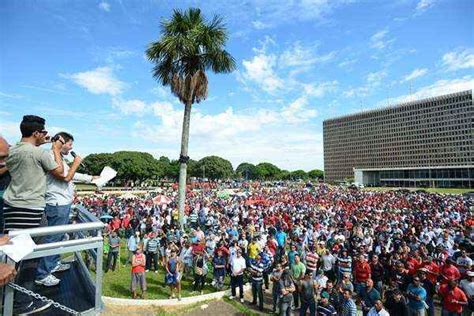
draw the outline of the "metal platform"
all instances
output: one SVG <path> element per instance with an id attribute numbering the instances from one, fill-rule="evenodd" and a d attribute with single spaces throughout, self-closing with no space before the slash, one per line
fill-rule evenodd
<path id="1" fill-rule="evenodd" d="M 59 278 L 61 281 L 57 286 L 51 287 L 46 287 L 39 285 L 35 285 L 33 291 L 81 313 L 95 309 L 95 292 L 89 278 L 84 274 L 83 267 L 80 261 L 76 260 L 69 262 L 72 268 L 63 272 L 55 273 L 55 276 Z M 23 268 L 20 276 L 21 280 L 34 280 L 37 262 L 38 261 L 34 260 Z M 71 315 L 53 306 L 48 309 L 35 315 L 50 316 L 56 316 Z M 20 283 L 20 286 L 25 285 Z"/>
<path id="2" fill-rule="evenodd" d="M 71 224 L 67 225 L 35 228 L 19 231 L 10 232 L 11 237 L 26 233 L 38 241 L 32 253 L 25 257 L 20 265 L 17 278 L 4 288 L 4 298 L 1 310 L 5 316 L 13 315 L 14 302 L 25 301 L 21 299 L 22 292 L 29 293 L 25 290 L 30 290 L 29 296 L 42 296 L 42 300 L 49 299 L 60 305 L 62 309 L 52 306 L 48 309 L 34 315 L 98 315 L 103 308 L 102 295 L 102 287 L 103 239 L 101 234 L 104 224 L 86 210 L 81 207 Z M 34 284 L 37 266 L 41 258 L 52 255 L 61 255 L 64 254 L 72 254 L 68 260 L 72 267 L 67 271 L 54 273 L 61 281 L 57 286 L 49 287 Z M 41 237 L 53 234 L 66 234 L 70 237 L 66 240 L 46 244 L 40 242 Z M 89 258 L 89 264 L 95 268 L 96 273 L 92 274 L 87 267 L 82 256 Z M 10 258 L 6 258 L 8 264 L 15 264 Z M 66 312 L 69 308 L 70 313 Z"/>

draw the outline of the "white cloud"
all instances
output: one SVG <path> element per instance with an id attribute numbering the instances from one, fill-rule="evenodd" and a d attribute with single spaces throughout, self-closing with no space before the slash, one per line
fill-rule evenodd
<path id="1" fill-rule="evenodd" d="M 377 72 L 373 72 L 369 73 L 366 77 L 366 83 L 360 87 L 350 88 L 344 91 L 344 96 L 349 98 L 354 97 L 365 97 L 370 95 L 376 88 L 380 86 L 388 74 L 384 71 L 379 71 Z"/>
<path id="2" fill-rule="evenodd" d="M 435 4 L 436 0 L 421 0 L 417 3 L 416 10 L 419 11 L 424 11 L 431 7 Z"/>
<path id="3" fill-rule="evenodd" d="M 275 71 L 276 63 L 276 55 L 267 55 L 262 53 L 255 56 L 250 60 L 243 60 L 242 64 L 243 64 L 245 70 L 243 74 L 244 79 L 249 80 L 260 86 L 260 88 L 269 93 L 274 93 L 279 90 L 284 88 L 283 80 L 279 77 Z"/>
<path id="4" fill-rule="evenodd" d="M 336 57 L 336 52 L 332 51 L 326 54 L 322 55 L 317 55 L 315 51 L 315 47 L 304 47 L 298 40 L 288 49 L 283 52 L 279 57 L 279 65 L 282 67 L 289 67 L 310 66 L 319 63 L 324 63 L 330 61 Z"/>
<path id="5" fill-rule="evenodd" d="M 85 88 L 90 92 L 94 94 L 107 94 L 115 96 L 123 92 L 126 84 L 116 78 L 111 67 L 99 67 L 94 70 L 76 73 L 75 74 L 65 75 L 65 77 L 69 78 L 81 87 Z"/>
<path id="6" fill-rule="evenodd" d="M 20 129 L 20 122 L 5 121 L 0 118 L 0 135 L 6 139 L 9 144 L 13 144 L 18 140 L 19 140 L 21 136 Z"/>
<path id="7" fill-rule="evenodd" d="M 257 20 L 255 21 L 253 21 L 252 24 L 253 25 L 255 29 L 260 30 L 265 29 L 270 27 L 270 25 L 262 22 L 263 21 Z"/>
<path id="8" fill-rule="evenodd" d="M 354 58 L 355 59 L 346 59 L 338 64 L 339 67 L 344 68 L 348 68 L 350 69 L 358 60 Z"/>
<path id="9" fill-rule="evenodd" d="M 135 99 L 129 100 L 125 100 L 118 98 L 113 98 L 112 100 L 112 104 L 115 108 L 119 109 L 122 113 L 127 114 L 132 114 L 143 115 L 148 108 L 146 103 L 140 100 Z"/>
<path id="10" fill-rule="evenodd" d="M 318 132 L 305 126 L 304 122 L 318 114 L 313 110 L 307 108 L 307 100 L 301 98 L 280 110 L 261 109 L 237 112 L 230 106 L 222 112 L 214 114 L 204 114 L 197 108 L 193 111 L 191 119 L 190 132 L 189 154 L 194 159 L 199 159 L 210 154 L 214 154 L 230 160 L 234 164 L 234 168 L 240 163 L 246 161 L 254 163 L 269 161 L 283 168 L 294 169 L 302 168 L 308 170 L 322 167 L 322 137 Z M 133 137 L 144 139 L 158 145 L 160 149 L 156 156 L 166 153 L 172 157 L 178 157 L 183 112 L 181 107 L 176 107 L 168 102 L 157 102 L 150 104 L 156 117 L 160 119 L 159 124 L 142 121 L 136 122 L 134 126 Z M 303 157 L 317 157 L 309 160 Z"/>
<path id="11" fill-rule="evenodd" d="M 297 99 L 288 106 L 283 108 L 281 112 L 282 117 L 289 123 L 299 123 L 308 121 L 313 118 L 317 116 L 318 113 L 316 109 L 307 108 L 308 104 L 308 100 L 306 96 L 304 96 Z"/>
<path id="12" fill-rule="evenodd" d="M 0 91 L 0 97 L 15 99 L 19 99 L 23 98 L 23 96 L 19 94 L 5 93 Z"/>
<path id="13" fill-rule="evenodd" d="M 385 29 L 375 33 L 375 34 L 371 36 L 370 41 L 370 46 L 373 48 L 381 50 L 387 47 L 392 43 L 393 43 L 395 39 L 391 38 L 387 38 L 389 37 L 387 36 L 389 32 L 387 29 Z"/>
<path id="14" fill-rule="evenodd" d="M 367 83 L 371 85 L 372 86 L 378 86 L 380 85 L 382 81 L 387 75 L 385 71 L 379 71 L 377 72 L 372 72 L 367 75 Z"/>
<path id="15" fill-rule="evenodd" d="M 417 91 L 410 95 L 404 95 L 394 98 L 390 99 L 390 104 L 397 104 L 406 102 L 416 100 L 432 97 L 474 89 L 474 78 L 471 76 L 466 76 L 457 79 L 447 80 L 439 80 L 432 84 L 419 88 Z"/>
<path id="16" fill-rule="evenodd" d="M 308 96 L 319 97 L 323 97 L 326 93 L 335 91 L 337 89 L 338 85 L 338 81 L 334 80 L 333 81 L 329 81 L 325 82 L 310 84 L 303 84 L 304 91 Z"/>
<path id="17" fill-rule="evenodd" d="M 403 78 L 402 82 L 405 82 L 413 80 L 420 77 L 424 76 L 428 71 L 426 68 L 418 68 L 414 70 L 409 74 L 407 75 Z"/>
<path id="18" fill-rule="evenodd" d="M 446 53 L 442 58 L 442 65 L 449 71 L 454 71 L 464 69 L 474 68 L 474 51 L 471 49 L 459 49 L 454 51 Z"/>
<path id="19" fill-rule="evenodd" d="M 111 8 L 110 4 L 106 2 L 103 2 L 99 3 L 99 8 L 104 11 L 109 12 L 110 12 L 110 8 Z"/>

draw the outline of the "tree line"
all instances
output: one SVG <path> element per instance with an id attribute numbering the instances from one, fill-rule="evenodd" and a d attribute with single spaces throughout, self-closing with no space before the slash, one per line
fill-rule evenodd
<path id="1" fill-rule="evenodd" d="M 110 166 L 117 171 L 117 176 L 115 180 L 117 183 L 142 182 L 146 180 L 151 180 L 166 179 L 174 181 L 178 179 L 179 175 L 179 160 L 170 160 L 168 157 L 162 156 L 158 159 L 154 158 L 151 154 L 143 152 L 127 151 L 119 151 L 114 153 L 107 153 L 91 154 L 85 157 L 83 162 L 84 167 L 80 171 L 92 174 L 100 174 L 101 170 L 106 166 Z M 223 158 L 216 156 L 207 156 L 197 161 L 190 159 L 188 162 L 188 177 L 207 178 L 212 180 L 227 179 L 268 180 L 315 180 L 324 178 L 324 174 L 322 170 L 315 169 L 308 172 L 301 170 L 290 171 L 281 169 L 273 164 L 267 162 L 263 162 L 256 165 L 246 162 L 242 163 L 234 170 L 231 162 Z"/>

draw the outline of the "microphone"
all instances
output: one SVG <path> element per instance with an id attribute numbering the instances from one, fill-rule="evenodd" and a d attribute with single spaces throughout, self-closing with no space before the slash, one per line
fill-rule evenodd
<path id="1" fill-rule="evenodd" d="M 77 156 L 75 152 L 73 151 L 70 152 L 70 153 L 74 159 L 76 156 Z M 82 160 L 80 164 L 84 169 L 85 167 L 85 166 L 82 162 Z"/>

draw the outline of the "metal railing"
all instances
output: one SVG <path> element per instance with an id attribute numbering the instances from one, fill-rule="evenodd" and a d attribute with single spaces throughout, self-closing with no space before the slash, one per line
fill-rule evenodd
<path id="1" fill-rule="evenodd" d="M 29 234 L 32 238 L 43 236 L 59 234 L 69 234 L 69 240 L 37 245 L 32 253 L 22 259 L 26 260 L 68 253 L 74 253 L 75 260 L 80 266 L 79 271 L 80 277 L 85 280 L 86 290 L 95 297 L 94 306 L 90 309 L 85 311 L 77 312 L 73 310 L 69 312 L 67 307 L 57 303 L 52 305 L 73 314 L 88 315 L 95 315 L 99 314 L 103 307 L 101 298 L 102 294 L 102 281 L 103 273 L 102 269 L 103 261 L 103 242 L 102 231 L 104 224 L 92 214 L 83 208 L 78 208 L 78 213 L 74 224 L 44 227 L 9 232 L 10 238 L 23 234 Z M 19 290 L 28 295 L 44 301 L 48 299 L 36 293 L 27 293 L 26 289 L 21 290 L 21 286 L 14 283 L 4 287 L 4 294 L 3 315 L 10 316 L 13 314 L 14 295 L 15 290 Z M 81 255 L 85 251 L 91 255 L 95 264 L 95 277 L 91 274 Z M 7 257 L 7 263 L 13 265 L 16 263 Z"/>

